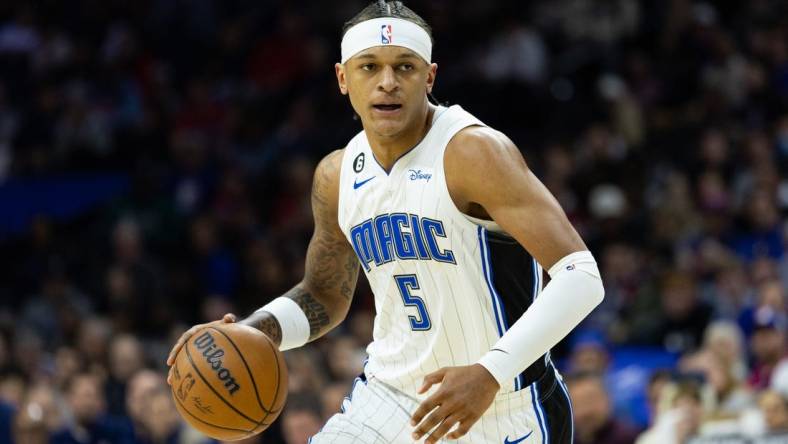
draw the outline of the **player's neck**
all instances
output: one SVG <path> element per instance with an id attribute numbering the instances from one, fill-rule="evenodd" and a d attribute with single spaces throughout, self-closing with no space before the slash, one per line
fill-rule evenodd
<path id="1" fill-rule="evenodd" d="M 388 173 L 398 159 L 417 145 L 424 137 L 431 127 L 435 108 L 427 104 L 426 112 L 423 118 L 418 121 L 414 128 L 392 137 L 380 136 L 367 131 L 367 138 L 376 160 Z"/>

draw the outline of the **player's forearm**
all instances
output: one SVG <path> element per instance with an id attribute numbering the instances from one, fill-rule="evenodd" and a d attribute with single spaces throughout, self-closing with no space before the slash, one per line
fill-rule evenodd
<path id="1" fill-rule="evenodd" d="M 293 301 L 303 315 L 295 313 L 297 319 L 287 319 L 291 316 L 278 315 L 288 324 L 284 328 L 294 331 L 296 336 L 301 336 L 302 340 L 285 341 L 288 349 L 291 342 L 309 342 L 322 336 L 338 325 L 345 318 L 350 302 L 339 295 L 330 295 L 320 294 L 308 288 L 308 286 L 302 281 L 282 296 Z M 240 322 L 258 329 L 265 333 L 274 341 L 277 346 L 281 346 L 283 337 L 283 327 L 277 316 L 277 309 L 267 305 Z"/>
<path id="2" fill-rule="evenodd" d="M 258 310 L 239 322 L 239 323 L 250 326 L 259 330 L 266 334 L 274 343 L 278 347 L 281 345 L 282 335 L 281 327 L 277 319 L 269 312 L 261 310 Z"/>
<path id="3" fill-rule="evenodd" d="M 596 263 L 589 252 L 579 252 L 568 256 L 557 263 L 550 271 L 551 281 L 523 315 L 496 343 L 492 349 L 479 361 L 501 385 L 515 377 L 561 340 L 589 314 L 604 298 L 604 290 Z"/>

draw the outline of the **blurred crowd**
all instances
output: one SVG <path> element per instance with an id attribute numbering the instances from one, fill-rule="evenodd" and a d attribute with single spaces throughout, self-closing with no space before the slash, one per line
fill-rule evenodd
<path id="1" fill-rule="evenodd" d="M 61 180 L 97 171 L 129 178 L 129 191 L 67 219 L 42 212 L 27 222 L 24 232 L 0 240 L 0 443 L 210 443 L 181 422 L 166 385 L 164 360 L 174 339 L 190 325 L 232 312 L 245 315 L 299 282 L 312 225 L 309 194 L 315 163 L 361 130 L 345 97 L 338 94 L 332 64 L 338 59 L 341 25 L 367 2 L 175 0 L 113 1 L 6 0 L 0 3 L 0 184 L 41 179 Z M 553 351 L 573 396 L 577 443 L 788 443 L 788 373 L 786 295 L 788 280 L 788 3 L 779 0 L 721 1 L 572 0 L 528 1 L 414 0 L 406 3 L 430 23 L 436 38 L 437 99 L 461 106 L 513 138 L 531 167 L 555 195 L 599 261 L 606 288 L 606 300 L 579 329 Z M 372 296 L 362 276 L 348 320 L 324 339 L 285 354 L 290 372 L 290 394 L 285 411 L 272 428 L 247 443 L 304 444 L 338 408 L 362 366 L 374 316 Z M 650 369 L 640 390 L 647 413 L 644 421 L 628 416 L 614 368 L 624 348 L 674 357 L 669 366 Z"/>

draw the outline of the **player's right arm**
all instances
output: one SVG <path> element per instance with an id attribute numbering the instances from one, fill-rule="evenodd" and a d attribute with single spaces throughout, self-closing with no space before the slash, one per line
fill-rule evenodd
<path id="1" fill-rule="evenodd" d="M 315 226 L 307 251 L 304 279 L 280 297 L 291 300 L 303 313 L 308 323 L 308 342 L 318 338 L 332 329 L 344 320 L 350 306 L 358 275 L 359 265 L 355 252 L 339 228 L 337 215 L 338 203 L 340 168 L 344 150 L 337 150 L 325 157 L 316 168 L 311 196 L 311 201 Z M 261 330 L 280 347 L 283 337 L 283 326 L 275 315 L 266 310 L 266 306 L 239 322 Z M 182 335 L 171 350 L 166 364 L 172 365 L 178 351 L 195 332 L 210 324 L 236 322 L 235 315 L 228 314 L 221 320 L 194 326 Z"/>

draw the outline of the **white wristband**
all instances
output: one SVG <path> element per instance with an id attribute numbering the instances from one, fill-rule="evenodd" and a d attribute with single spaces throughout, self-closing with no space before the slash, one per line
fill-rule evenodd
<path id="1" fill-rule="evenodd" d="M 283 351 L 302 346 L 308 342 L 310 333 L 310 326 L 306 315 L 296 302 L 289 298 L 281 296 L 275 299 L 259 309 L 255 313 L 262 311 L 266 311 L 276 318 L 281 328 L 281 341 L 279 349 Z"/>

